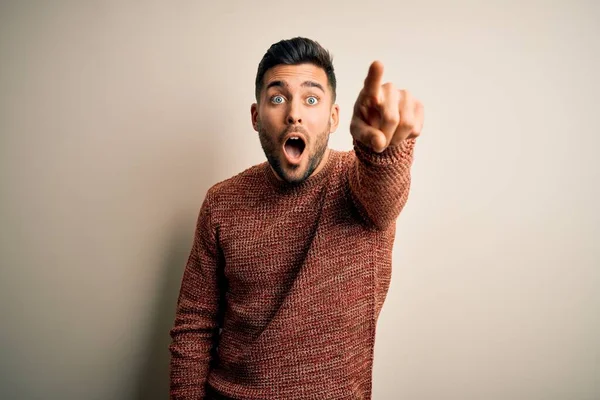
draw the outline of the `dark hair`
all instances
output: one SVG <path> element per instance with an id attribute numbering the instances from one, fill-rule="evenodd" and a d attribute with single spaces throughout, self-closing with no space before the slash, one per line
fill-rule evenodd
<path id="1" fill-rule="evenodd" d="M 336 81 L 332 58 L 331 54 L 317 42 L 303 37 L 298 37 L 286 40 L 282 40 L 272 45 L 265 54 L 259 64 L 255 84 L 255 93 L 256 99 L 258 102 L 263 85 L 263 80 L 264 76 L 268 70 L 280 64 L 291 65 L 297 65 L 305 63 L 309 63 L 321 68 L 324 70 L 327 76 L 329 85 L 332 91 L 334 102 L 336 97 Z"/>

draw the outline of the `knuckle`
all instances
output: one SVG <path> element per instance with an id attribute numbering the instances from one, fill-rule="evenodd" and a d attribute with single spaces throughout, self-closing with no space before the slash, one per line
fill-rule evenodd
<path id="1" fill-rule="evenodd" d="M 405 107 L 414 107 L 415 102 L 414 104 L 415 99 L 413 97 L 411 93 L 404 89 L 399 91 L 401 101 L 401 105 Z"/>
<path id="2" fill-rule="evenodd" d="M 388 108 L 384 110 L 383 115 L 383 119 L 388 122 L 396 124 L 396 125 L 400 123 L 401 119 L 399 113 L 394 109 Z"/>
<path id="3" fill-rule="evenodd" d="M 397 102 L 398 94 L 397 90 L 394 86 L 394 85 L 390 83 L 387 83 L 382 86 L 382 91 L 384 94 L 386 99 L 389 99 L 390 101 Z"/>
<path id="4" fill-rule="evenodd" d="M 414 119 L 410 118 L 409 120 L 408 118 L 406 119 L 401 121 L 400 124 L 402 127 L 408 130 L 412 130 L 415 126 Z"/>
<path id="5" fill-rule="evenodd" d="M 404 116 L 402 117 L 401 117 L 398 123 L 399 128 L 403 130 L 411 130 L 413 129 L 415 125 L 414 118 L 413 118 L 409 116 Z"/>

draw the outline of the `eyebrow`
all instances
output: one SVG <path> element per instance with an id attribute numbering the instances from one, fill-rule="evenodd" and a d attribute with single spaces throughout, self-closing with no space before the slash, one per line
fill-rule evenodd
<path id="1" fill-rule="evenodd" d="M 306 81 L 301 84 L 302 87 L 314 87 L 319 89 L 324 93 L 326 92 L 325 91 L 322 85 L 317 82 L 313 81 Z M 288 84 L 284 81 L 278 80 L 270 82 L 267 86 L 266 89 L 268 89 L 272 87 L 278 87 L 287 88 Z"/>

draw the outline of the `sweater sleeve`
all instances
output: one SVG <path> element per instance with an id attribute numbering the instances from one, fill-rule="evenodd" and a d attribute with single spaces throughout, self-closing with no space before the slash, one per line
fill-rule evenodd
<path id="1" fill-rule="evenodd" d="M 177 304 L 174 325 L 170 332 L 172 340 L 169 348 L 171 356 L 170 363 L 170 400 L 196 400 L 203 399 L 205 395 L 205 386 L 212 360 L 212 355 L 217 344 L 220 315 L 220 299 L 222 295 L 220 288 L 220 272 L 223 263 L 217 243 L 215 229 L 212 225 L 208 195 L 202 205 L 197 222 L 192 248 L 184 272 Z"/>
<path id="2" fill-rule="evenodd" d="M 399 145 L 387 147 L 382 153 L 376 153 L 358 141 L 353 141 L 355 156 L 349 168 L 349 182 L 351 195 L 354 203 L 366 224 L 379 230 L 384 230 L 394 223 L 405 205 L 408 198 L 411 179 L 410 170 L 412 165 L 414 148 L 416 139 L 406 139 Z"/>

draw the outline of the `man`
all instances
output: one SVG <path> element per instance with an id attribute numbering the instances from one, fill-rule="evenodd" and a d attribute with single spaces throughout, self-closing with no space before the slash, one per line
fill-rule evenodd
<path id="1" fill-rule="evenodd" d="M 354 149 L 348 153 L 327 148 L 329 135 L 336 130 L 339 120 L 334 69 L 329 53 L 313 40 L 296 38 L 273 44 L 260 62 L 256 79 L 256 103 L 251 106 L 252 123 L 259 136 L 267 160 L 209 188 L 200 210 L 195 237 L 182 281 L 175 322 L 171 332 L 171 399 L 370 399 L 375 328 L 390 283 L 392 250 L 396 219 L 407 201 L 414 145 L 423 125 L 423 106 L 408 93 L 382 81 L 383 65 L 376 61 L 371 65 L 354 108 L 350 129 Z"/>

